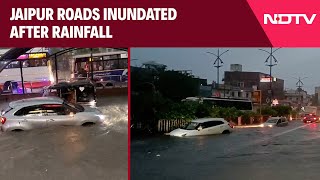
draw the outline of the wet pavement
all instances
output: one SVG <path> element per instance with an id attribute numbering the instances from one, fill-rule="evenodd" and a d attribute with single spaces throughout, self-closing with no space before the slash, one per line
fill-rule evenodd
<path id="1" fill-rule="evenodd" d="M 248 128 L 236 129 L 232 134 L 178 138 L 174 137 L 162 136 L 145 139 L 136 139 L 131 141 L 131 180 L 144 180 L 149 179 L 158 180 L 185 180 L 192 179 L 211 180 L 215 179 L 258 180 L 278 180 L 289 179 L 293 180 L 310 179 L 319 179 L 320 155 L 320 124 L 312 124 L 306 125 L 299 121 L 293 121 L 286 127 L 262 128 Z"/>
<path id="2" fill-rule="evenodd" d="M 107 120 L 101 125 L 95 125 L 87 127 L 61 126 L 22 132 L 12 132 L 0 133 L 0 175 L 1 179 L 16 180 L 14 179 L 51 180 L 69 180 L 73 179 L 80 180 L 128 180 L 128 149 L 127 145 L 128 139 L 128 116 L 127 95 L 120 97 L 113 97 L 99 98 L 97 106 L 105 113 Z"/>

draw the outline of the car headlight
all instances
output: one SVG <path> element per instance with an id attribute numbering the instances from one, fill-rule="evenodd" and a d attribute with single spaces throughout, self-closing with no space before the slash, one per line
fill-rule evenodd
<path id="1" fill-rule="evenodd" d="M 268 125 L 269 127 L 273 127 L 273 125 Z"/>

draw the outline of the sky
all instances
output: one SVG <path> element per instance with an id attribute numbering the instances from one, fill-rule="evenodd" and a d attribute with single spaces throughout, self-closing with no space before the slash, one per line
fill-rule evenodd
<path id="1" fill-rule="evenodd" d="M 208 79 L 208 83 L 210 83 L 217 80 L 217 69 L 212 66 L 216 57 L 206 52 L 210 52 L 217 54 L 217 48 L 131 48 L 131 59 L 138 59 L 130 62 L 132 66 L 141 66 L 142 63 L 148 61 L 155 61 L 159 63 L 167 65 L 167 70 L 192 70 L 193 75 L 203 78 Z M 277 65 L 272 68 L 272 76 L 285 80 L 285 88 L 292 89 L 296 89 L 297 77 L 306 78 L 301 81 L 304 83 L 303 88 L 305 90 L 310 94 L 314 94 L 315 88 L 316 86 L 320 86 L 320 48 L 281 48 L 273 54 L 278 61 Z M 266 52 L 258 50 L 260 48 L 220 48 L 220 53 L 226 50 L 230 50 L 221 56 L 221 58 L 224 63 L 220 70 L 220 82 L 224 75 L 224 71 L 230 71 L 230 64 L 242 64 L 242 71 L 250 71 L 261 72 L 269 74 L 269 68 L 266 64 L 265 61 L 269 55 Z M 270 51 L 270 48 L 261 48 L 265 50 Z"/>

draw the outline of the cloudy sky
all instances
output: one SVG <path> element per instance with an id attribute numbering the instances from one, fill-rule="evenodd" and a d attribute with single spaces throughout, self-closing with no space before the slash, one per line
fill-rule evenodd
<path id="1" fill-rule="evenodd" d="M 216 58 L 214 56 L 207 53 L 208 51 L 217 54 L 217 48 L 131 48 L 131 58 L 136 60 L 131 62 L 131 65 L 135 66 L 139 66 L 144 62 L 152 60 L 162 64 L 167 65 L 169 70 L 173 69 L 176 70 L 192 70 L 193 75 L 208 79 L 208 83 L 211 83 L 212 81 L 217 79 L 217 70 L 213 67 L 213 63 Z M 273 67 L 273 76 L 280 78 L 285 80 L 285 88 L 296 88 L 296 84 L 297 80 L 295 78 L 302 77 L 308 77 L 303 80 L 304 86 L 303 88 L 309 92 L 307 93 L 314 94 L 314 86 L 320 86 L 320 48 L 282 48 L 275 52 L 274 55 L 278 61 L 277 65 Z M 263 72 L 269 74 L 269 67 L 265 65 L 265 61 L 268 56 L 267 52 L 260 51 L 256 48 L 222 48 L 219 52 L 229 49 L 229 52 L 223 54 L 221 58 L 224 62 L 223 67 L 220 68 L 220 83 L 224 70 L 230 70 L 230 64 L 242 64 L 243 71 L 254 71 Z M 264 49 L 270 51 L 270 49 Z"/>

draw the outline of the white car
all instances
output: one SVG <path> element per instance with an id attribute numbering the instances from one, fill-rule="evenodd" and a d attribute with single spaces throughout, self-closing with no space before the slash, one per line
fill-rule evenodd
<path id="1" fill-rule="evenodd" d="M 265 123 L 261 124 L 261 127 L 277 127 L 275 126 L 279 127 L 286 126 L 288 125 L 288 122 L 286 118 L 284 117 L 272 117 L 268 119 Z"/>
<path id="2" fill-rule="evenodd" d="M 36 98 L 32 98 L 15 101 L 9 103 L 9 107 L 5 110 L 1 112 L 0 116 L 1 124 L 2 124 L 1 129 L 3 131 L 14 131 L 29 130 L 37 128 L 41 128 L 58 125 L 80 125 L 95 124 L 103 121 L 105 117 L 98 109 L 88 107 L 84 107 L 80 105 L 67 102 L 60 98 L 56 97 L 40 97 Z"/>
<path id="3" fill-rule="evenodd" d="M 184 137 L 187 136 L 194 136 L 205 135 L 220 134 L 231 133 L 232 131 L 232 127 L 227 121 L 222 118 L 202 118 L 204 119 L 199 119 L 193 120 L 184 127 L 182 128 L 176 129 L 170 132 L 169 135 L 172 136 Z"/>

